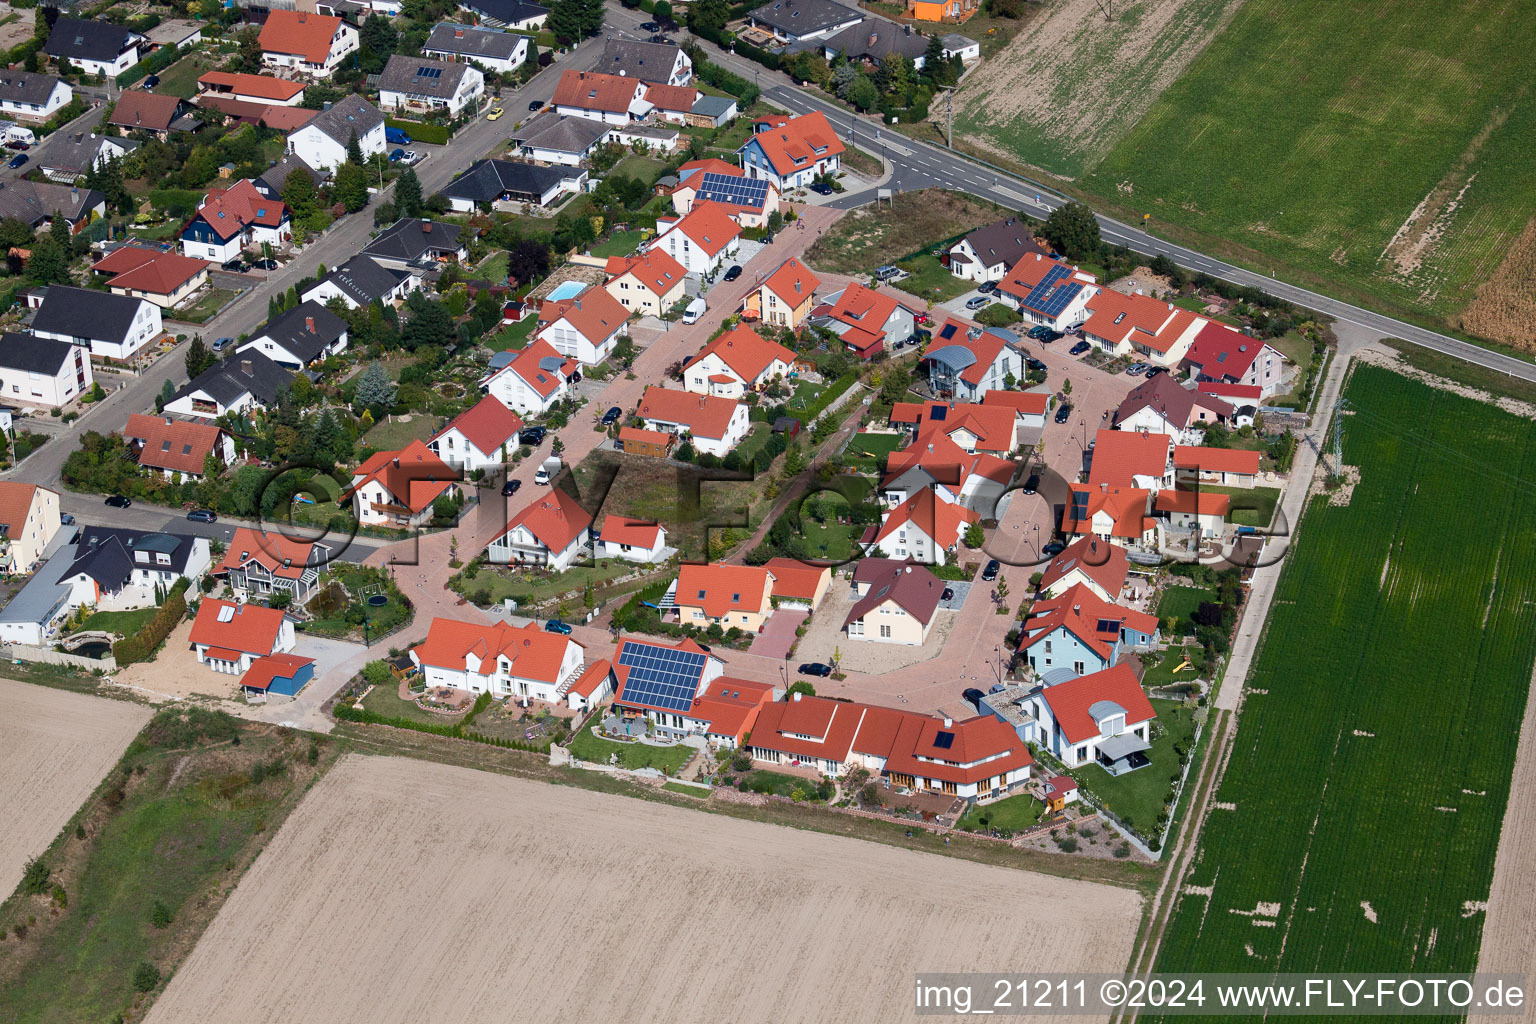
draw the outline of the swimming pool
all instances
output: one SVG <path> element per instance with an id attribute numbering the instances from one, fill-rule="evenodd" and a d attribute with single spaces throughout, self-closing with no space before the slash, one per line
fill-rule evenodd
<path id="1" fill-rule="evenodd" d="M 560 284 L 546 297 L 550 301 L 561 301 L 572 298 L 581 293 L 587 287 L 584 283 L 577 281 L 568 281 Z"/>

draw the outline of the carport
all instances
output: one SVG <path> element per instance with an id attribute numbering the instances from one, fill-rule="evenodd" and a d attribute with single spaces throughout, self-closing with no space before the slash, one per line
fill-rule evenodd
<path id="1" fill-rule="evenodd" d="M 264 702 L 270 694 L 294 697 L 312 680 L 314 672 L 313 659 L 289 654 L 274 654 L 255 659 L 241 680 L 240 687 L 248 700 Z"/>

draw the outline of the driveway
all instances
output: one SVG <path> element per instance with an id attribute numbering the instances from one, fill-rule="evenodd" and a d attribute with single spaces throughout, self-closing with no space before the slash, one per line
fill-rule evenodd
<path id="1" fill-rule="evenodd" d="M 929 663 L 923 671 L 934 674 L 932 663 L 942 657 L 947 639 L 956 619 L 954 612 L 940 611 L 925 644 L 918 646 L 890 644 L 847 637 L 841 629 L 855 602 L 852 585 L 845 579 L 834 578 L 817 613 L 812 619 L 800 648 L 803 660 L 831 662 L 834 650 L 840 654 L 840 670 L 850 674 L 881 675 L 896 670 Z M 818 681 L 818 693 L 839 685 L 827 679 L 825 687 Z"/>
<path id="2" fill-rule="evenodd" d="M 321 706 L 355 676 L 368 661 L 387 656 L 388 644 L 377 644 L 370 648 L 358 643 L 301 634 L 296 637 L 295 655 L 316 659 L 313 680 L 295 698 L 271 697 L 266 704 L 248 705 L 242 715 L 247 718 L 314 731 L 330 732 L 332 721 L 320 711 Z"/>
<path id="3" fill-rule="evenodd" d="M 749 649 L 750 653 L 762 657 L 782 660 L 788 657 L 789 652 L 796 639 L 796 628 L 809 617 L 809 612 L 785 609 L 771 614 L 764 628 L 754 639 Z"/>

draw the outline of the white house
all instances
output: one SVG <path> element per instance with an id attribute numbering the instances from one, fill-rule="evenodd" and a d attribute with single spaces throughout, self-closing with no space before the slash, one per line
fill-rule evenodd
<path id="1" fill-rule="evenodd" d="M 602 146 L 610 141 L 614 129 L 603 122 L 582 117 L 561 116 L 547 111 L 536 116 L 509 134 L 515 155 L 544 164 L 577 166 L 585 162 Z"/>
<path id="2" fill-rule="evenodd" d="M 840 169 L 840 160 L 845 147 L 822 112 L 816 111 L 795 118 L 775 117 L 760 119 L 755 124 L 756 131 L 740 149 L 741 164 L 749 178 L 770 180 L 782 193 L 812 183 L 817 177 L 834 174 Z"/>
<path id="3" fill-rule="evenodd" d="M 359 254 L 329 271 L 324 278 L 300 295 L 301 301 L 326 305 L 333 299 L 340 299 L 350 310 L 374 303 L 391 304 L 403 301 L 409 293 L 419 287 L 419 280 L 408 271 L 385 267 L 369 257 Z"/>
<path id="4" fill-rule="evenodd" d="M 0 572 L 10 575 L 33 572 L 61 527 L 59 492 L 38 485 L 11 480 L 0 481 L 0 522 L 5 524 L 4 536 L 0 540 Z"/>
<path id="5" fill-rule="evenodd" d="M 509 453 L 517 448 L 517 437 L 524 420 L 493 396 L 486 396 L 469 409 L 460 414 L 428 441 L 428 448 L 446 463 L 468 471 L 493 469 L 506 463 Z"/>
<path id="6" fill-rule="evenodd" d="M 570 394 L 570 378 L 579 370 L 576 361 L 561 355 L 545 340 L 536 338 L 521 351 L 504 353 L 492 357 L 490 374 L 480 382 L 482 389 L 509 408 L 526 417 L 539 417 Z"/>
<path id="7" fill-rule="evenodd" d="M 683 369 L 684 388 L 689 392 L 739 400 L 749 391 L 759 391 L 774 380 L 786 377 L 795 363 L 795 353 L 779 343 L 766 340 L 749 326 L 741 325 L 713 339 Z"/>
<path id="8" fill-rule="evenodd" d="M 1040 688 L 1023 699 L 1021 707 L 1039 723 L 1040 733 L 1035 742 L 1049 750 L 1069 769 L 1096 762 L 1114 775 L 1149 764 L 1144 752 L 1151 748 L 1150 726 L 1156 715 L 1129 665 L 1123 665 Z"/>
<path id="9" fill-rule="evenodd" d="M 533 565 L 561 572 L 586 555 L 592 540 L 591 532 L 592 516 L 581 507 L 574 498 L 557 488 L 551 487 L 546 493 L 539 496 L 515 515 L 504 530 L 492 539 L 486 551 L 488 561 L 495 564 Z"/>
<path id="10" fill-rule="evenodd" d="M 113 79 L 138 63 L 146 37 L 122 25 L 95 18 L 88 20 L 61 16 L 54 22 L 44 49 L 48 56 L 56 60 L 67 60 L 88 75 L 100 75 Z"/>
<path id="11" fill-rule="evenodd" d="M 291 213 L 282 201 L 263 195 L 249 179 L 243 179 L 227 188 L 210 189 L 197 210 L 179 235 L 182 254 L 188 257 L 224 263 L 239 257 L 248 246 L 259 247 L 265 244 L 279 250 L 292 243 Z"/>
<path id="12" fill-rule="evenodd" d="M 483 72 L 467 63 L 446 61 L 392 53 L 379 79 L 379 107 L 385 110 L 403 111 L 419 115 L 440 112 L 456 117 L 466 109 L 476 107 L 485 91 Z"/>
<path id="13" fill-rule="evenodd" d="M 432 620 L 426 639 L 408 652 L 413 662 L 420 667 L 427 686 L 446 686 L 476 694 L 487 692 L 496 698 L 532 699 L 551 703 L 560 702 L 568 689 L 583 675 L 585 649 L 568 636 L 550 633 L 533 626 L 516 627 L 505 623 L 480 624 L 436 617 Z"/>
<path id="14" fill-rule="evenodd" d="M 349 141 L 355 134 L 364 159 L 386 151 L 384 114 L 362 97 L 352 94 L 335 103 L 329 110 L 321 111 L 300 128 L 289 134 L 287 150 L 299 158 L 309 167 L 322 171 L 332 171 L 346 160 Z"/>
<path id="15" fill-rule="evenodd" d="M 569 69 L 562 73 L 551 101 L 556 113 L 566 116 L 587 118 L 612 126 L 622 126 L 634 121 L 642 120 L 652 111 L 652 104 L 646 99 L 647 85 L 642 81 L 628 77 Z"/>
<path id="16" fill-rule="evenodd" d="M 1232 405 L 1218 397 L 1187 388 L 1165 372 L 1132 388 L 1112 416 L 1112 425 L 1119 431 L 1170 435 L 1177 443 L 1190 444 L 1202 439 L 1206 425 L 1232 422 L 1235 412 Z"/>
<path id="17" fill-rule="evenodd" d="M 1045 253 L 1035 241 L 1031 230 L 1016 217 L 1010 217 L 977 228 L 949 248 L 950 270 L 954 276 L 978 283 L 1002 280 L 1013 266 L 1027 254 Z"/>
<path id="18" fill-rule="evenodd" d="M 94 381 L 88 347 L 26 333 L 0 333 L 0 389 L 4 402 L 53 408 L 60 407 L 91 388 Z"/>
<path id="19" fill-rule="evenodd" d="M 660 523 L 611 514 L 606 516 L 598 538 L 601 548 L 601 557 L 616 558 L 643 563 L 653 563 L 661 560 L 666 554 L 666 529 Z"/>
<path id="20" fill-rule="evenodd" d="M 347 350 L 348 335 L 346 322 L 317 301 L 309 300 L 283 313 L 256 330 L 248 340 L 237 347 L 237 354 L 256 350 L 281 366 L 298 370 Z"/>
<path id="21" fill-rule="evenodd" d="M 359 35 L 357 29 L 338 17 L 303 11 L 277 9 L 271 11 L 259 34 L 259 44 L 263 52 L 263 63 L 270 67 L 294 71 L 315 78 L 328 78 L 346 58 L 359 49 Z"/>
<path id="22" fill-rule="evenodd" d="M 658 218 L 658 236 L 648 244 L 648 249 L 664 251 L 691 274 L 705 275 L 715 271 L 739 252 L 741 228 L 724 207 L 718 203 L 696 202 L 685 216 L 671 219 Z"/>
<path id="23" fill-rule="evenodd" d="M 530 37 L 510 32 L 480 28 L 454 23 L 442 23 L 435 26 L 422 51 L 425 55 L 443 60 L 471 61 L 494 72 L 503 74 L 513 72 L 527 60 Z"/>
<path id="24" fill-rule="evenodd" d="M 627 334 L 629 311 L 603 287 L 589 287 L 576 296 L 558 301 L 544 301 L 540 308 L 536 337 L 548 343 L 559 355 L 575 360 L 583 366 L 594 366 L 606 360 L 613 351 L 619 337 Z"/>
<path id="25" fill-rule="evenodd" d="M 164 407 L 165 413 L 213 419 L 230 414 L 238 415 L 267 409 L 275 404 L 279 391 L 291 382 L 294 371 L 280 366 L 258 351 L 248 351 L 216 363 L 178 390 Z"/>
<path id="26" fill-rule="evenodd" d="M 30 72 L 0 71 L 0 115 L 22 121 L 45 122 L 69 102 L 73 95 L 73 89 L 61 79 L 51 76 Z"/>
<path id="27" fill-rule="evenodd" d="M 1170 525 L 1175 529 L 1196 531 L 1201 538 L 1218 538 L 1222 535 L 1231 501 L 1231 495 L 1205 490 L 1180 490 L 1164 489 L 1157 493 L 1153 509 L 1167 518 Z"/>
<path id="28" fill-rule="evenodd" d="M 241 602 L 230 602 L 209 597 L 201 602 L 189 638 L 199 661 L 217 673 L 243 675 L 257 658 L 293 650 L 295 646 L 294 622 L 282 610 Z"/>
<path id="29" fill-rule="evenodd" d="M 1282 389 L 1285 381 L 1285 357 L 1274 346 L 1216 322 L 1208 322 L 1196 335 L 1181 363 L 1193 381 L 1258 387 L 1262 398 L 1270 397 Z"/>
<path id="30" fill-rule="evenodd" d="M 352 500 L 358 523 L 404 529 L 421 525 L 432 517 L 434 501 L 440 497 L 452 497 L 461 493 L 460 472 L 445 462 L 418 440 L 413 440 L 402 450 L 377 452 L 353 471 L 351 483 L 341 499 Z"/>
<path id="31" fill-rule="evenodd" d="M 105 612 L 149 608 L 162 602 L 167 591 L 182 577 L 196 583 L 210 566 L 210 547 L 208 539 L 180 534 L 89 526 L 81 528 L 76 542 L 64 550 L 70 560 L 58 581 L 71 589 L 68 604 L 72 609 L 85 605 Z"/>
<path id="32" fill-rule="evenodd" d="M 794 43 L 799 41 L 826 38 L 860 23 L 864 20 L 864 14 L 859 10 L 828 0 L 772 0 L 748 13 L 748 21 L 751 26 L 771 35 L 778 43 Z"/>
<path id="33" fill-rule="evenodd" d="M 513 31 L 531 33 L 545 25 L 549 12 L 548 7 L 521 0 L 460 0 L 458 7 L 475 15 L 487 24 L 505 27 Z"/>
<path id="34" fill-rule="evenodd" d="M 949 320 L 935 335 L 922 356 L 922 365 L 927 369 L 930 385 L 936 394 L 962 401 L 979 401 L 986 391 L 1006 389 L 1010 377 L 1015 381 L 1024 377 L 1022 356 L 1002 335 L 978 328 L 970 331 L 959 321 Z"/>
<path id="35" fill-rule="evenodd" d="M 1018 310 L 1029 323 L 1059 331 L 1065 331 L 1085 321 L 1088 304 L 1100 292 L 1095 277 L 1063 262 L 1045 257 L 1039 253 L 1027 253 L 1013 266 L 997 289 L 997 295 L 1006 303 Z"/>
<path id="36" fill-rule="evenodd" d="M 644 392 L 637 411 L 646 429 L 687 436 L 695 450 L 723 458 L 745 438 L 750 425 L 748 406 L 733 399 L 703 395 L 651 386 Z"/>
<path id="37" fill-rule="evenodd" d="M 163 333 L 161 307 L 150 300 L 67 286 L 55 285 L 50 287 L 33 320 L 32 330 L 37 336 L 88 347 L 92 356 L 126 361 Z"/>
<path id="38" fill-rule="evenodd" d="M 918 563 L 944 565 L 955 557 L 968 525 L 979 520 L 979 515 L 957 502 L 947 501 L 938 496 L 933 488 L 924 488 L 884 514 L 881 525 L 866 532 L 863 546 L 867 554 L 914 561 Z"/>
<path id="39" fill-rule="evenodd" d="M 610 37 L 594 70 L 607 74 L 628 77 L 652 85 L 687 86 L 693 78 L 693 63 L 683 48 L 674 44 L 634 41 Z"/>

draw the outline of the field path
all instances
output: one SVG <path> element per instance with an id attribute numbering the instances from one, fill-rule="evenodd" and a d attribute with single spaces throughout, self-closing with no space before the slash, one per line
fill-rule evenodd
<path id="1" fill-rule="evenodd" d="M 9 895 L 21 879 L 26 860 L 42 854 L 152 715 L 150 709 L 131 703 L 86 695 L 0 677 L 0 704 L 5 710 L 0 719 L 0 828 L 0 895 Z"/>
<path id="2" fill-rule="evenodd" d="M 340 762 L 307 796 L 251 868 L 146 1018 L 150 1024 L 239 1020 L 244 1024 L 379 1024 L 508 1020 L 613 1021 L 887 1021 L 912 1018 L 914 979 L 920 971 L 1120 970 L 1127 960 L 1142 904 L 1135 891 L 1024 872 L 569 787 L 555 786 L 428 762 L 352 755 Z"/>

